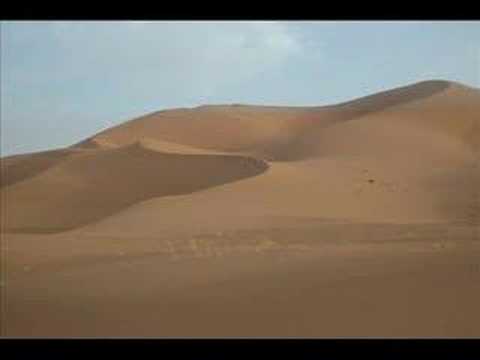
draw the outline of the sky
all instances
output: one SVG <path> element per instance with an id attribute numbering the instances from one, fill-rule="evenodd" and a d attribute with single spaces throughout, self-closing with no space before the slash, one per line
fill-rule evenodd
<path id="1" fill-rule="evenodd" d="M 105 129 L 150 112 L 171 108 L 233 103 L 301 106 L 334 104 L 399 86 L 430 79 L 457 81 L 470 86 L 480 87 L 480 22 L 418 22 L 318 21 L 265 22 L 255 21 L 195 22 L 169 21 L 147 22 L 143 21 L 73 22 L 50 21 L 22 22 L 1 21 L 0 86 L 1 156 L 45 150 L 71 145 Z"/>

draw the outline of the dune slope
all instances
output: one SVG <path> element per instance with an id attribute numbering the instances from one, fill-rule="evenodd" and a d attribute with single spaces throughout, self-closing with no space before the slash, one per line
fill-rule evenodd
<path id="1" fill-rule="evenodd" d="M 40 232 L 51 231 L 60 231 L 80 226 L 116 212 L 137 202 L 151 198 L 189 193 L 202 189 L 256 175 L 267 169 L 267 163 L 252 158 L 232 155 L 185 154 L 164 152 L 140 142 L 119 148 L 90 152 L 61 163 L 34 177 L 5 189 L 3 194 L 8 208 L 4 224 L 6 231 Z M 45 194 L 48 194 L 48 201 L 44 201 Z"/>
<path id="2" fill-rule="evenodd" d="M 67 149 L 62 149 L 58 150 L 55 150 L 23 155 L 16 155 L 0 159 L 1 173 L 1 179 L 0 186 L 3 187 L 8 186 L 29 178 L 53 166 L 60 161 L 75 153 L 75 151 Z"/>

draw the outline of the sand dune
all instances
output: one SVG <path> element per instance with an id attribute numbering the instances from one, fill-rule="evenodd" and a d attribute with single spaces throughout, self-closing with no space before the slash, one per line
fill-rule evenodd
<path id="1" fill-rule="evenodd" d="M 104 131 L 65 149 L 2 158 L 2 235 L 8 243 L 9 288 L 6 333 L 12 335 L 243 336 L 480 336 L 478 275 L 480 211 L 480 126 L 480 90 L 445 81 L 426 81 L 335 105 L 316 107 L 296 107 L 235 105 L 211 105 L 194 108 L 166 110 L 146 115 Z M 455 296 L 447 289 L 455 283 Z"/>
<path id="2" fill-rule="evenodd" d="M 272 216 L 304 216 L 387 222 L 458 221 L 476 222 L 471 213 L 479 178 L 476 149 L 479 137 L 476 115 L 480 109 L 478 91 L 456 84 L 432 81 L 409 86 L 330 107 L 308 108 L 245 106 L 204 106 L 195 109 L 164 111 L 131 121 L 102 133 L 59 153 L 45 153 L 25 157 L 22 161 L 24 178 L 22 183 L 8 187 L 4 195 L 10 205 L 4 226 L 7 231 L 61 231 L 100 222 L 107 216 L 108 231 L 123 232 L 122 223 L 131 223 L 130 231 L 163 232 L 166 226 L 179 226 L 187 218 L 190 226 L 209 223 L 211 219 L 231 217 L 234 221 L 240 211 L 261 218 Z M 76 156 L 61 162 L 60 155 L 76 151 Z M 236 180 L 254 177 L 229 186 L 215 187 Z M 49 193 L 49 203 L 37 199 Z M 164 198 L 172 195 L 185 195 L 180 197 Z"/>
<path id="3" fill-rule="evenodd" d="M 48 231 L 60 231 L 83 225 L 97 220 L 135 203 L 149 198 L 190 193 L 202 189 L 255 175 L 266 170 L 267 166 L 264 162 L 252 158 L 230 155 L 175 154 L 161 151 L 161 147 L 145 146 L 142 141 L 124 147 L 83 154 L 60 164 L 27 181 L 8 187 L 4 192 L 5 200 L 9 206 L 4 225 L 7 231 L 41 232 Z M 41 201 L 44 195 L 49 193 L 49 201 Z"/>

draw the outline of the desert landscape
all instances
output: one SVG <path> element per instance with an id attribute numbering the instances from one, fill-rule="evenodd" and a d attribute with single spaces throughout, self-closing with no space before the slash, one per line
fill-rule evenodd
<path id="1" fill-rule="evenodd" d="M 1 157 L 1 335 L 12 337 L 480 337 L 480 90 L 453 81 L 423 81 L 334 105 L 313 107 L 259 106 L 238 104 L 201 106 L 158 111 L 126 122 L 63 149 Z"/>

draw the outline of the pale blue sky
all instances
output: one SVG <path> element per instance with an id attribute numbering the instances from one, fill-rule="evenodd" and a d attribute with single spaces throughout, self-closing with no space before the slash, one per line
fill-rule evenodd
<path id="1" fill-rule="evenodd" d="M 1 22 L 1 150 L 2 156 L 70 145 L 104 129 L 145 113 L 167 108 L 195 106 L 210 103 L 235 103 L 289 105 L 321 105 L 344 101 L 386 89 L 426 79 L 445 79 L 480 87 L 480 22 L 222 22 L 177 22 Z"/>

